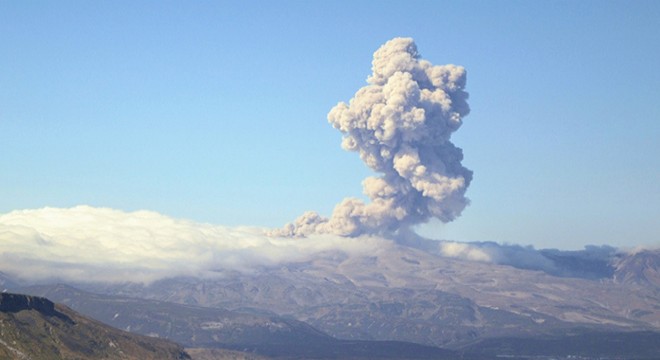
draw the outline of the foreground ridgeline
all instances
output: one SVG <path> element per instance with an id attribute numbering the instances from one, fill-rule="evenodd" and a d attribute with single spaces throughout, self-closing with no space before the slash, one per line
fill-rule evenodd
<path id="1" fill-rule="evenodd" d="M 34 360 L 49 359 L 108 359 L 151 360 L 190 359 L 180 346 L 168 341 L 129 333 L 112 328 L 97 321 L 84 317 L 64 306 L 57 305 L 45 298 L 25 295 L 2 293 L 0 297 L 0 359 L 30 359 Z"/>

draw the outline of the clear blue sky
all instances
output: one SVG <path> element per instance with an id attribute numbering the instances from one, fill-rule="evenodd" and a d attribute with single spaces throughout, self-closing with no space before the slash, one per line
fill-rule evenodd
<path id="1" fill-rule="evenodd" d="M 355 154 L 340 149 L 341 135 L 327 123 L 326 114 L 337 102 L 349 100 L 369 75 L 373 51 L 395 36 L 414 37 L 422 57 L 436 64 L 454 63 L 467 67 L 471 112 L 453 139 L 465 152 L 464 164 L 475 172 L 474 180 L 466 195 L 473 201 L 461 218 L 446 226 L 434 222 L 418 229 L 429 237 L 466 241 L 493 241 L 572 249 L 588 244 L 608 244 L 617 246 L 660 245 L 660 1 L 234 1 L 0 1 L 0 212 L 49 206 L 66 207 L 82 204 L 126 210 L 149 209 L 174 217 L 225 225 L 281 226 L 309 209 L 329 216 L 335 204 L 346 196 L 361 196 L 361 180 L 371 173 Z"/>

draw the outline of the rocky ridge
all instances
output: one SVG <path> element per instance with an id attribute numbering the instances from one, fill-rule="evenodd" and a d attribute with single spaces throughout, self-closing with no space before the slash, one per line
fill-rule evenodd
<path id="1" fill-rule="evenodd" d="M 58 305 L 45 298 L 3 292 L 0 296 L 0 358 L 5 359 L 35 360 L 76 359 L 90 359 L 157 360 L 184 360 L 190 358 L 180 346 L 163 339 L 156 339 L 120 331 L 94 320 L 84 317 L 64 306 Z"/>

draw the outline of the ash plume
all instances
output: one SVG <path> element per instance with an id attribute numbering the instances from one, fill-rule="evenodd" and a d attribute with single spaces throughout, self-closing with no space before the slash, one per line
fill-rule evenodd
<path id="1" fill-rule="evenodd" d="M 340 101 L 328 114 L 328 122 L 343 134 L 342 146 L 345 150 L 357 152 L 366 165 L 381 175 L 363 180 L 363 191 L 371 201 L 367 203 L 355 198 L 344 199 L 335 208 L 330 218 L 325 218 L 315 212 L 306 212 L 292 223 L 271 232 L 270 235 L 296 237 L 319 233 L 327 233 L 351 237 L 367 234 L 392 234 L 433 218 L 448 222 L 458 217 L 470 201 L 464 196 L 472 178 L 472 172 L 461 164 L 463 152 L 450 141 L 451 135 L 462 125 L 462 118 L 470 112 L 465 91 L 466 73 L 463 67 L 452 65 L 434 65 L 421 58 L 412 38 L 395 38 L 382 45 L 374 54 L 371 74 L 367 80 L 368 85 L 358 90 L 348 104 Z"/>

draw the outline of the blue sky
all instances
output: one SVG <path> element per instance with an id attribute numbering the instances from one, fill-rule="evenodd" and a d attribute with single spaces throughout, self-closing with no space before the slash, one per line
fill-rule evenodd
<path id="1" fill-rule="evenodd" d="M 399 36 L 414 37 L 422 57 L 436 64 L 456 63 L 467 68 L 471 110 L 452 142 L 464 149 L 464 164 L 475 172 L 467 194 L 472 203 L 453 224 L 430 223 L 417 230 L 428 237 L 465 241 L 492 241 L 571 249 L 593 244 L 660 246 L 660 68 L 660 1 L 419 1 L 415 2 L 347 1 L 216 2 L 206 1 L 0 1 L 0 214 L 19 209 L 87 205 L 125 210 L 147 209 L 175 217 L 216 224 L 279 227 L 309 209 L 328 216 L 337 202 L 348 196 L 361 196 L 361 181 L 371 173 L 357 155 L 340 149 L 341 134 L 327 123 L 326 114 L 338 101 L 348 101 L 370 73 L 372 53 L 387 40 Z"/>

